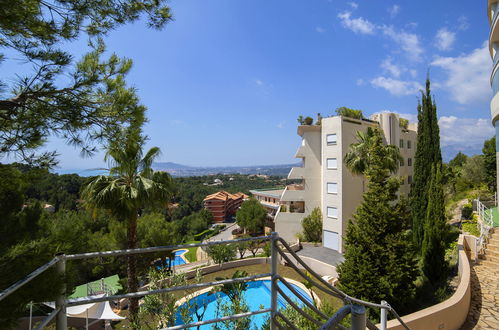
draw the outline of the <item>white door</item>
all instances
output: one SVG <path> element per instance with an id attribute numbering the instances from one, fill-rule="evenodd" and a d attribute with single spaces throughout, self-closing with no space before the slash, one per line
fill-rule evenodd
<path id="1" fill-rule="evenodd" d="M 323 246 L 327 248 L 333 249 L 338 251 L 339 249 L 339 235 L 338 233 L 324 230 L 323 233 Z"/>

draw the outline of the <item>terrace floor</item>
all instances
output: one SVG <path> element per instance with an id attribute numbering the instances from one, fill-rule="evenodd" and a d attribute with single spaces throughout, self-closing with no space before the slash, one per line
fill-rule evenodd
<path id="1" fill-rule="evenodd" d="M 303 249 L 297 252 L 298 256 L 303 256 L 310 257 L 328 264 L 335 266 L 343 262 L 345 257 L 337 251 L 320 246 L 316 246 L 302 243 Z"/>
<path id="2" fill-rule="evenodd" d="M 461 328 L 461 330 L 478 329 L 499 329 L 499 270 L 491 265 L 481 261 L 481 262 L 473 266 L 471 270 L 471 283 L 472 293 L 470 310 L 466 321 Z"/>

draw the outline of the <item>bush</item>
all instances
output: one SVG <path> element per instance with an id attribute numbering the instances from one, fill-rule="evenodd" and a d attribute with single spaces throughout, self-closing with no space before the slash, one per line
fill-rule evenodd
<path id="1" fill-rule="evenodd" d="M 463 219 L 470 220 L 472 217 L 472 211 L 473 213 L 472 205 L 470 204 L 464 204 L 461 211 L 461 215 Z"/>
<path id="2" fill-rule="evenodd" d="M 463 232 L 468 232 L 468 233 L 477 237 L 480 237 L 480 232 L 476 223 L 470 222 L 466 222 L 462 224 L 462 228 Z"/>
<path id="3" fill-rule="evenodd" d="M 304 120 L 304 124 L 307 125 L 312 125 L 313 123 L 313 118 L 309 117 L 305 117 Z"/>
<path id="4" fill-rule="evenodd" d="M 206 250 L 206 251 L 211 258 L 212 258 L 215 263 L 220 264 L 234 260 L 236 256 L 237 250 L 235 245 L 231 244 L 219 244 L 221 245 L 216 245 L 208 246 Z"/>
<path id="5" fill-rule="evenodd" d="M 315 208 L 308 217 L 305 217 L 302 221 L 303 234 L 299 236 L 305 241 L 310 242 L 322 242 L 322 231 L 323 225 L 322 216 L 321 212 L 319 208 Z"/>

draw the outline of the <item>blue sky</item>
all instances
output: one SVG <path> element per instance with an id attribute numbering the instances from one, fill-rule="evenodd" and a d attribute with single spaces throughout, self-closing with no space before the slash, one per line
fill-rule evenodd
<path id="1" fill-rule="evenodd" d="M 246 165 L 291 163 L 300 140 L 296 133 L 296 118 L 300 115 L 331 115 L 337 107 L 344 106 L 363 110 L 366 115 L 388 110 L 400 113 L 411 120 L 415 118 L 418 96 L 429 69 L 440 118 L 442 147 L 447 156 L 461 150 L 469 154 L 480 152 L 484 139 L 492 137 L 494 133 L 490 120 L 489 102 L 491 95 L 489 80 L 491 61 L 486 43 L 489 32 L 486 10 L 487 1 L 409 0 L 386 1 L 292 0 L 179 0 L 170 2 L 175 19 L 161 31 L 148 30 L 144 22 L 125 26 L 111 33 L 106 40 L 109 51 L 134 59 L 134 66 L 127 81 L 137 88 L 142 101 L 148 108 L 149 122 L 144 130 L 150 137 L 149 146 L 159 146 L 162 151 L 161 161 L 171 161 L 189 165 Z M 62 168 L 90 168 L 104 165 L 101 154 L 89 159 L 80 158 L 77 151 L 54 139 L 47 147 L 59 150 Z M 81 55 L 85 50 L 83 41 L 69 46 Z"/>

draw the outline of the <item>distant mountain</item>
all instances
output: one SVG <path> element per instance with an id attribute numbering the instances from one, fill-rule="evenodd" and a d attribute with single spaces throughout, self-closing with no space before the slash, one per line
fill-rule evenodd
<path id="1" fill-rule="evenodd" d="M 157 162 L 159 163 L 154 163 L 153 166 L 155 170 L 170 169 L 184 169 L 193 168 L 190 166 L 184 165 L 172 162 Z"/>
<path id="2" fill-rule="evenodd" d="M 202 167 L 188 166 L 171 162 L 163 162 L 161 163 L 153 163 L 153 169 L 167 172 L 174 176 L 197 176 L 221 174 L 256 174 L 280 176 L 287 176 L 292 167 L 300 166 L 300 163 L 294 164 L 270 165 L 240 166 L 228 166 L 206 167 Z"/>

